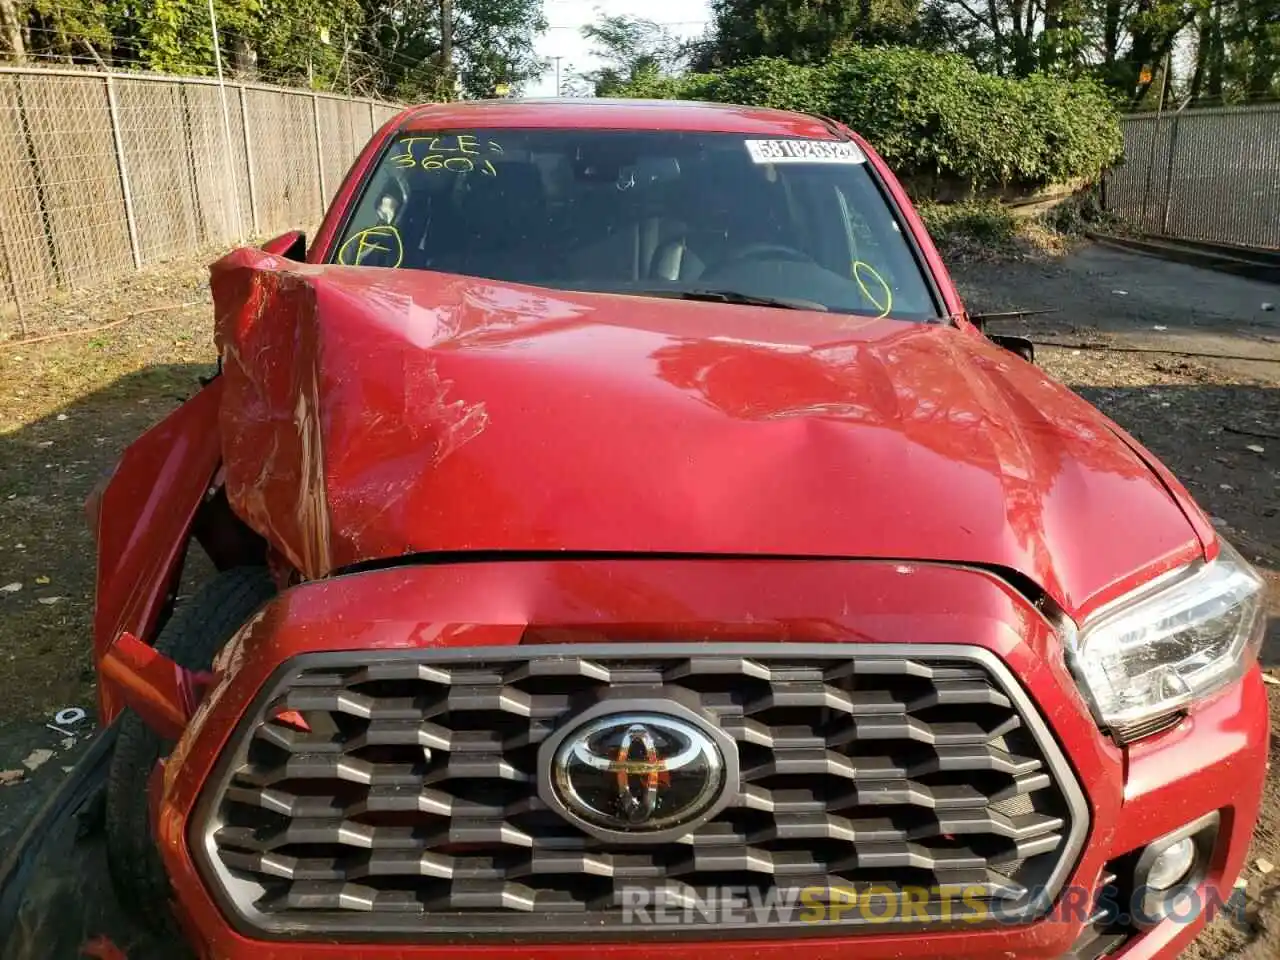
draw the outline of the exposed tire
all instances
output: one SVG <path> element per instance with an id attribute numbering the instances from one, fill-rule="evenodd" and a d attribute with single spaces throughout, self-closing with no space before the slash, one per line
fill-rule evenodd
<path id="1" fill-rule="evenodd" d="M 157 760 L 168 755 L 174 745 L 158 736 L 131 710 L 120 717 L 119 730 L 106 790 L 106 846 L 111 879 L 121 906 L 150 926 L 164 929 L 174 924 L 168 907 L 170 887 L 150 830 L 147 795 L 148 780 Z M 208 670 L 219 649 L 277 590 L 265 567 L 240 567 L 221 572 L 185 603 L 180 603 L 157 637 L 156 649 L 187 669 Z"/>

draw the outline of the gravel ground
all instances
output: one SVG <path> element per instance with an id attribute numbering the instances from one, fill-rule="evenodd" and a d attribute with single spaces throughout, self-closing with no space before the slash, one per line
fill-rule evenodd
<path id="1" fill-rule="evenodd" d="M 88 654 L 94 578 L 91 545 L 81 514 L 84 497 L 125 444 L 193 391 L 198 377 L 211 369 L 210 314 L 203 267 L 192 262 L 139 276 L 109 291 L 48 304 L 27 323 L 39 332 L 80 332 L 40 344 L 0 344 L 0 858 L 39 804 L 92 739 L 92 716 L 74 726 L 69 735 L 47 728 L 59 708 L 93 703 L 92 676 Z M 992 326 L 1035 339 L 1041 366 L 1103 409 L 1153 450 L 1183 480 L 1224 530 L 1272 579 L 1273 620 L 1262 659 L 1280 676 L 1280 315 L 1262 305 L 1280 301 L 1279 287 L 1085 245 L 1062 257 L 952 264 L 972 311 L 1059 308 L 1057 313 Z M 1247 923 L 1241 927 L 1220 919 L 1185 955 L 1196 960 L 1258 960 L 1280 956 L 1280 868 L 1264 873 L 1257 864 L 1280 863 L 1280 778 L 1274 775 L 1247 872 Z M 1272 686 L 1273 755 L 1280 751 L 1280 686 Z M 84 903 L 85 893 L 63 890 L 58 896 Z M 121 319 L 107 330 L 84 331 Z"/>
<path id="2" fill-rule="evenodd" d="M 1059 312 L 992 324 L 992 331 L 1028 336 L 1038 344 L 1037 362 L 1129 430 L 1179 477 L 1224 532 L 1269 577 L 1272 620 L 1261 658 L 1271 674 L 1280 679 L 1280 312 L 1264 308 L 1280 302 L 1280 287 L 1091 245 L 1060 259 L 954 264 L 951 269 L 971 311 L 1055 309 Z M 1247 923 L 1241 928 L 1221 917 L 1184 954 L 1185 960 L 1274 960 L 1280 956 L 1280 686 L 1271 686 L 1272 766 L 1263 812 L 1244 876 Z"/>

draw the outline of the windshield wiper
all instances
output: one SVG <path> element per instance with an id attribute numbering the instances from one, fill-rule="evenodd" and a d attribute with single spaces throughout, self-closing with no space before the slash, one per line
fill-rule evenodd
<path id="1" fill-rule="evenodd" d="M 619 291 L 630 295 L 647 296 L 746 305 L 824 312 L 829 311 L 826 306 L 818 302 L 800 299 L 757 296 L 733 290 L 719 289 L 680 289 L 654 288 L 656 289 L 624 290 Z"/>

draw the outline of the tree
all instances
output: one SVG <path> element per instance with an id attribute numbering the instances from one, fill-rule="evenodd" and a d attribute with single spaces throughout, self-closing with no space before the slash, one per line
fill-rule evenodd
<path id="1" fill-rule="evenodd" d="M 980 67 L 1002 76 L 1026 77 L 1035 72 L 1095 74 L 1117 93 L 1136 105 L 1160 78 L 1161 67 L 1182 32 L 1221 0 L 925 0 L 925 19 L 944 25 L 950 47 L 971 57 Z M 1268 5 L 1270 0 L 1247 0 Z"/>
<path id="2" fill-rule="evenodd" d="M 236 76 L 404 99 L 436 99 L 455 95 L 441 61 L 449 58 L 466 94 L 489 96 L 499 81 L 517 86 L 541 71 L 533 52 L 533 37 L 545 27 L 539 0 L 439 0 L 427 4 L 405 0 L 214 0 L 224 70 Z M 174 73 L 209 74 L 215 70 L 214 43 L 207 0 L 75 0 L 0 0 L 0 52 L 13 62 L 25 58 L 119 68 L 144 68 Z M 441 13 L 451 11 L 454 56 L 442 56 Z"/>
<path id="3" fill-rule="evenodd" d="M 470 96 L 488 96 L 497 82 L 506 82 L 516 89 L 542 73 L 542 62 L 534 55 L 533 38 L 546 29 L 541 0 L 454 0 L 457 13 L 453 41 L 463 88 Z"/>
<path id="4" fill-rule="evenodd" d="M 686 51 L 680 40 L 664 27 L 647 19 L 622 16 L 608 16 L 597 12 L 598 21 L 582 28 L 582 36 L 593 42 L 593 55 L 605 62 L 602 67 L 580 76 L 593 87 L 596 96 L 610 96 L 619 93 L 624 87 L 645 77 L 676 74 L 687 60 Z"/>
<path id="5" fill-rule="evenodd" d="M 713 69 L 760 57 L 778 57 L 797 63 L 815 63 L 827 59 L 842 46 L 857 43 L 866 45 L 883 42 L 909 42 L 914 39 L 920 0 L 712 0 L 713 25 L 710 37 L 701 46 L 696 62 L 697 69 Z"/>
<path id="6" fill-rule="evenodd" d="M 26 46 L 23 34 L 23 17 L 17 0 L 0 0 L 0 47 L 10 59 L 19 62 L 25 60 Z"/>
<path id="7" fill-rule="evenodd" d="M 9 57 L 82 63 L 100 67 L 139 68 L 200 75 L 215 72 L 214 45 L 207 0 L 151 0 L 143 5 L 122 0 L 82 0 L 73 6 L 57 0 L 34 0 L 12 7 L 21 24 L 17 32 L 21 47 L 11 37 L 4 13 L 0 8 L 0 25 Z M 318 86 L 331 86 L 343 61 L 344 47 L 329 39 L 361 24 L 361 13 L 357 0 L 214 0 L 225 67 L 232 72 L 262 69 L 266 79 L 292 83 L 314 77 Z"/>
<path id="8" fill-rule="evenodd" d="M 1238 0 L 1222 9 L 1220 28 L 1222 87 L 1219 94 L 1233 100 L 1249 100 L 1268 99 L 1280 95 L 1280 6 L 1272 0 Z"/>
<path id="9" fill-rule="evenodd" d="M 451 0 L 451 68 L 466 95 L 476 97 L 490 96 L 498 83 L 507 83 L 514 89 L 541 74 L 542 66 L 533 53 L 533 38 L 546 27 L 539 0 Z M 385 80 L 379 93 L 403 99 L 452 98 L 453 90 L 441 67 L 441 5 L 402 0 L 361 0 L 368 24 L 363 51 L 373 63 L 380 64 Z"/>
<path id="10" fill-rule="evenodd" d="M 597 95 L 594 81 L 590 78 L 594 76 L 594 72 L 578 72 L 573 63 L 568 63 L 555 95 L 560 97 L 573 98 L 585 98 Z"/>
<path id="11" fill-rule="evenodd" d="M 271 82 L 300 85 L 304 83 L 320 89 L 339 89 L 350 75 L 346 69 L 349 56 L 363 23 L 363 13 L 357 0 L 239 0 L 239 4 L 218 15 L 220 39 L 225 58 L 229 49 L 238 53 L 232 64 L 242 72 L 260 72 Z"/>
<path id="12" fill-rule="evenodd" d="M 1102 73 L 1103 79 L 1120 94 L 1130 97 L 1134 104 L 1141 102 L 1162 78 L 1163 65 L 1170 56 L 1178 35 L 1196 19 L 1197 15 L 1207 9 L 1214 0 L 1137 0 L 1126 19 L 1124 7 L 1118 7 L 1117 0 L 1106 0 L 1105 39 Z M 1160 84 L 1167 89 L 1173 85 Z"/>
<path id="13" fill-rule="evenodd" d="M 439 10 L 436 5 L 404 0 L 361 0 L 365 21 L 357 56 L 361 75 L 374 94 L 390 98 L 408 100 L 452 97 L 452 92 L 440 69 Z"/>
<path id="14" fill-rule="evenodd" d="M 1004 77 L 1027 77 L 1037 73 L 1093 76 L 1104 81 L 1117 97 L 1133 105 L 1148 104 L 1160 89 L 1229 100 L 1280 96 L 1280 2 L 1276 0 L 713 0 L 714 26 L 692 60 L 698 70 L 714 70 L 771 55 L 795 63 L 821 63 L 849 45 L 906 44 L 920 48 L 961 53 L 983 70 Z M 1165 66 L 1181 37 L 1194 38 L 1197 56 L 1194 70 L 1163 83 Z"/>

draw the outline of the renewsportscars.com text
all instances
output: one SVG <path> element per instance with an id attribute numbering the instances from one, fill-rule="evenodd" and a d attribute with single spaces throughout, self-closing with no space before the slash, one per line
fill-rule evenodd
<path id="1" fill-rule="evenodd" d="M 907 887 L 899 889 L 808 886 L 762 890 L 753 887 L 735 886 L 694 889 L 676 886 L 652 888 L 627 886 L 620 890 L 624 922 L 641 925 L 732 924 L 768 925 L 800 923 L 831 924 L 844 922 L 902 924 L 999 922 L 1012 924 L 1027 922 L 1026 900 L 1015 911 L 987 898 L 987 888 L 980 886 L 943 888 Z M 1048 910 L 1035 912 L 1036 916 L 1064 922 L 1084 922 L 1101 907 L 1109 919 L 1124 924 L 1159 920 L 1144 911 L 1144 889 L 1125 901 L 1108 888 L 1096 896 L 1086 888 L 1068 887 Z M 1213 888 L 1203 891 L 1188 890 L 1174 899 L 1165 916 L 1178 922 L 1190 922 L 1206 912 L 1210 920 L 1223 913 L 1234 917 L 1243 909 L 1238 900 Z"/>

